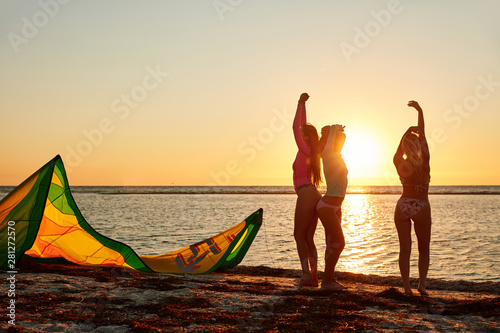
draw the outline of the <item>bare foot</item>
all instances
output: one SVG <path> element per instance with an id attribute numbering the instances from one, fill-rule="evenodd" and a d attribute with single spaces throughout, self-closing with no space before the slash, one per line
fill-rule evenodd
<path id="1" fill-rule="evenodd" d="M 335 281 L 332 282 L 327 282 L 329 283 L 324 282 L 322 283 L 321 288 L 323 290 L 342 290 L 347 288 Z"/>
<path id="2" fill-rule="evenodd" d="M 310 279 L 304 283 L 299 283 L 300 286 L 317 287 L 318 287 L 318 279 L 313 277 L 310 277 Z M 300 281 L 302 282 L 302 280 Z"/>
<path id="3" fill-rule="evenodd" d="M 405 295 L 409 296 L 413 296 L 414 295 L 411 289 L 407 290 L 404 291 Z"/>
<path id="4" fill-rule="evenodd" d="M 427 296 L 429 295 L 425 288 L 426 287 L 423 287 L 419 286 L 418 289 L 419 293 L 423 296 Z"/>
<path id="5" fill-rule="evenodd" d="M 298 286 L 300 287 L 308 285 L 312 280 L 312 276 L 309 274 L 304 274 L 299 281 Z"/>

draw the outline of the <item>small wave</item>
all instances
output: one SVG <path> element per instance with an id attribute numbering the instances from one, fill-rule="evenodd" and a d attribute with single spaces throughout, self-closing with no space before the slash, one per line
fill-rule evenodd
<path id="1" fill-rule="evenodd" d="M 293 186 L 75 186 L 71 189 L 73 193 L 91 193 L 105 195 L 193 195 L 197 194 L 210 195 L 230 194 L 263 195 L 267 194 L 278 195 L 296 195 Z M 431 186 L 429 189 L 429 195 L 500 195 L 500 186 Z M 347 195 L 354 195 L 358 194 L 371 195 L 400 195 L 402 192 L 402 186 L 350 186 L 347 190 Z M 16 187 L 12 186 L 0 186 L 0 199 L 9 194 Z M 323 194 L 327 191 L 324 187 L 319 191 Z"/>

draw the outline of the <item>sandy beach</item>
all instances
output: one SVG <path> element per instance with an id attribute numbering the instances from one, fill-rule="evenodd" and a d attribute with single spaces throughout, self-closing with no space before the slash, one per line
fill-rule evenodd
<path id="1" fill-rule="evenodd" d="M 464 281 L 447 281 L 430 279 L 428 285 L 429 297 L 407 296 L 401 293 L 399 277 L 386 277 L 338 272 L 336 277 L 347 289 L 342 291 L 323 291 L 317 288 L 296 288 L 299 271 L 258 267 L 239 266 L 231 270 L 203 275 L 148 274 L 113 268 L 38 264 L 22 260 L 15 278 L 15 303 L 15 325 L 10 325 L 6 310 L 9 300 L 2 301 L 2 318 L 0 330 L 11 332 L 263 332 L 307 332 L 394 331 L 417 332 L 423 331 L 448 332 L 500 332 L 500 282 L 477 283 Z M 8 274 L 3 271 L 0 292 L 6 296 L 9 291 Z"/>

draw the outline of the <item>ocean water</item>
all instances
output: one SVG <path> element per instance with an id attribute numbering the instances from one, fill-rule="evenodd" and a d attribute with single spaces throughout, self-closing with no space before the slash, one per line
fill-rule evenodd
<path id="1" fill-rule="evenodd" d="M 291 186 L 250 187 L 73 187 L 72 192 L 76 202 L 89 224 L 102 234 L 131 246 L 140 255 L 150 255 L 166 253 L 191 244 L 216 234 L 240 222 L 257 209 L 264 208 L 264 222 L 242 265 L 265 265 L 270 267 L 296 269 L 300 267 L 293 237 L 293 222 L 296 196 Z M 430 189 L 430 200 L 433 218 L 431 248 L 431 263 L 428 277 L 449 280 L 500 281 L 500 186 L 437 186 Z M 399 244 L 393 220 L 394 209 L 402 187 L 387 187 L 350 187 L 343 204 L 343 218 L 342 225 L 346 241 L 346 246 L 337 265 L 337 270 L 358 273 L 399 276 L 398 260 Z M 315 238 L 319 255 L 319 269 L 323 271 L 325 244 L 323 227 L 319 221 Z M 413 242 L 411 262 L 411 277 L 418 277 L 418 254 L 416 237 L 412 232 Z M 0 198 L 4 197 L 12 188 L 0 186 Z"/>

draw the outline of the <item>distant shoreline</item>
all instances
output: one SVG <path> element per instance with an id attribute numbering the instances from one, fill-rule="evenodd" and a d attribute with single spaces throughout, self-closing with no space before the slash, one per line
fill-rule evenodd
<path id="1" fill-rule="evenodd" d="M 82 193 L 92 193 L 106 195 L 202 195 L 222 194 L 237 195 L 243 194 L 246 195 L 265 195 L 269 194 L 278 195 L 284 195 L 295 194 L 293 186 L 270 186 L 266 185 L 238 186 L 231 185 L 225 186 L 178 186 L 174 185 L 162 186 L 94 186 L 71 186 L 72 192 L 77 194 Z M 436 186 L 431 186 L 429 190 L 429 195 L 500 195 L 500 185 L 495 185 L 488 186 L 480 185 L 463 186 L 455 185 L 449 186 L 441 185 Z M 355 195 L 359 194 L 368 195 L 401 195 L 403 188 L 399 185 L 384 186 L 378 185 L 376 186 L 352 186 L 347 188 L 347 195 Z M 14 186 L 0 186 L 0 192 L 8 193 L 16 187 Z M 324 194 L 325 190 L 323 187 L 320 191 Z"/>
<path id="2" fill-rule="evenodd" d="M 195 192 L 191 193 L 181 192 L 132 192 L 128 193 L 118 192 L 97 192 L 98 194 L 109 195 L 210 195 L 214 194 L 229 195 L 236 195 L 234 194 L 243 195 L 283 195 L 296 194 L 293 192 L 272 192 L 274 193 L 266 192 L 205 192 Z M 477 193 L 473 192 L 447 193 L 433 193 L 429 192 L 428 195 L 500 195 L 500 193 L 486 193 L 481 192 Z M 403 193 L 389 193 L 367 192 L 363 193 L 357 192 L 353 192 L 351 193 L 347 192 L 346 195 L 399 195 Z"/>

